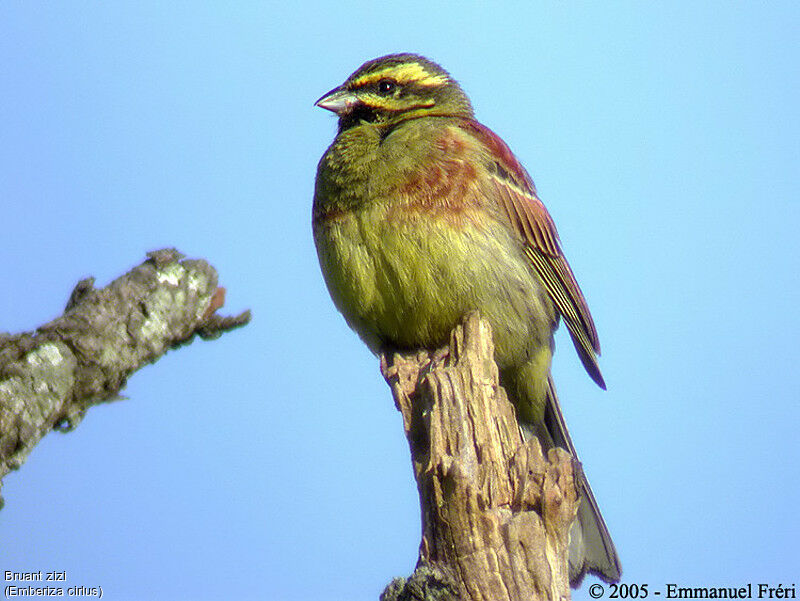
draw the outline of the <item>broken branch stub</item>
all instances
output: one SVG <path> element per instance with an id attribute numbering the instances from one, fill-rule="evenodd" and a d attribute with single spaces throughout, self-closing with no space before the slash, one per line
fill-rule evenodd
<path id="1" fill-rule="evenodd" d="M 417 571 L 405 584 L 411 587 L 422 568 L 428 584 L 432 570 L 442 578 L 432 596 L 409 596 L 402 580 L 393 582 L 381 598 L 387 601 L 409 598 L 502 601 L 560 600 L 569 598 L 568 555 L 568 533 L 579 504 L 572 457 L 562 449 L 551 450 L 545 458 L 536 439 L 523 440 L 513 407 L 499 383 L 490 326 L 475 313 L 454 329 L 449 347 L 432 353 L 395 354 L 382 368 L 403 418 L 419 493 L 422 516 L 422 534 Z"/>

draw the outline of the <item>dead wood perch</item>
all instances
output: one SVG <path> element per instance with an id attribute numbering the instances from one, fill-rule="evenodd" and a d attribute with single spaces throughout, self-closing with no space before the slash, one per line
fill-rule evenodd
<path id="1" fill-rule="evenodd" d="M 183 255 L 173 248 L 148 253 L 148 259 L 104 288 L 95 290 L 93 277 L 81 280 L 73 291 L 63 315 L 31 332 L 13 335 L 0 334 L 0 480 L 10 471 L 20 467 L 39 440 L 53 429 L 68 431 L 76 427 L 90 406 L 117 398 L 131 373 L 159 358 L 168 350 L 190 342 L 196 334 L 205 339 L 216 338 L 225 332 L 248 323 L 251 314 L 247 311 L 235 317 L 221 317 L 214 312 L 224 304 L 224 288 L 218 288 L 216 270 L 203 260 L 183 260 Z"/>
<path id="2" fill-rule="evenodd" d="M 561 600 L 570 599 L 568 568 L 568 532 L 579 506 L 572 457 L 562 449 L 552 449 L 545 458 L 536 438 L 524 442 L 512 407 L 499 383 L 490 326 L 475 313 L 453 330 L 449 347 L 433 353 L 395 354 L 390 361 L 382 361 L 382 369 L 403 419 L 419 493 L 422 517 L 422 534 L 417 569 L 408 580 L 397 579 L 382 593 L 381 601 L 418 600 L 508 601 Z"/>

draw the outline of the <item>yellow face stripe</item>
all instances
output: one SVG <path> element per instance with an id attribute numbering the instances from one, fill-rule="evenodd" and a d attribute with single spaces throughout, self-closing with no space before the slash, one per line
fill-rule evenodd
<path id="1" fill-rule="evenodd" d="M 413 82 L 417 85 L 424 86 L 438 86 L 448 83 L 447 77 L 441 74 L 430 74 L 421 64 L 414 62 L 410 62 L 397 65 L 390 66 L 376 72 L 372 72 L 364 75 L 351 82 L 351 86 L 358 87 L 374 83 L 386 78 L 390 78 L 401 84 L 409 83 Z"/>
<path id="2" fill-rule="evenodd" d="M 385 97 L 372 93 L 360 93 L 359 98 L 363 103 L 372 108 L 388 110 L 407 110 L 414 108 L 430 107 L 435 105 L 435 99 L 418 99 L 414 102 L 413 106 L 408 104 L 407 101 L 398 100 L 391 97 Z"/>

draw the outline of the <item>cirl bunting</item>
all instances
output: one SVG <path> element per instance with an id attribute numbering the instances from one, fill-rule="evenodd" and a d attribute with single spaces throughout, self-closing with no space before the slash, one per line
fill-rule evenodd
<path id="1" fill-rule="evenodd" d="M 558 445 L 578 458 L 565 424 L 550 374 L 554 332 L 563 318 L 585 370 L 600 387 L 606 388 L 597 361 L 600 350 L 597 332 L 584 297 L 567 262 L 554 223 L 539 197 L 530 176 L 498 135 L 476 120 L 469 99 L 459 85 L 440 65 L 415 54 L 394 54 L 366 62 L 341 85 L 323 96 L 315 105 L 338 114 L 338 134 L 319 162 L 313 206 L 313 231 L 322 271 L 334 303 L 371 350 L 432 348 L 446 344 L 451 330 L 469 311 L 478 310 L 492 325 L 501 383 L 514 403 L 521 429 L 538 437 L 544 450 Z M 570 531 L 570 582 L 576 587 L 588 570 L 608 582 L 619 581 L 621 564 L 586 477 L 581 474 L 579 488 L 581 499 L 578 515 Z"/>

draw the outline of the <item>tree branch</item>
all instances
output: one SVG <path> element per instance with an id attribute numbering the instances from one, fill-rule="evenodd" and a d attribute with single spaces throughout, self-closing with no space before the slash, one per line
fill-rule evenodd
<path id="1" fill-rule="evenodd" d="M 490 326 L 475 313 L 452 331 L 450 345 L 431 354 L 426 352 L 392 356 L 391 363 L 382 358 L 382 370 L 403 418 L 421 503 L 423 533 L 416 572 L 407 580 L 394 580 L 380 597 L 382 601 L 419 600 L 430 601 L 477 600 L 505 601 L 558 600 L 570 598 L 568 571 L 568 532 L 579 505 L 572 457 L 565 451 L 553 448 L 545 458 L 536 439 L 523 440 L 513 407 L 499 383 Z"/>
<path id="2" fill-rule="evenodd" d="M 168 350 L 190 342 L 196 333 L 205 339 L 217 338 L 224 332 L 246 324 L 251 319 L 249 310 L 235 317 L 220 317 L 214 312 L 224 304 L 224 288 L 217 288 L 217 272 L 204 260 L 182 260 L 184 256 L 173 248 L 150 252 L 146 261 L 104 288 L 95 290 L 93 277 L 80 281 L 71 294 L 63 315 L 31 332 L 13 335 L 0 334 L 0 480 L 10 471 L 21 467 L 34 446 L 51 430 L 69 431 L 75 428 L 90 406 L 115 399 L 132 373 L 159 358 Z"/>

